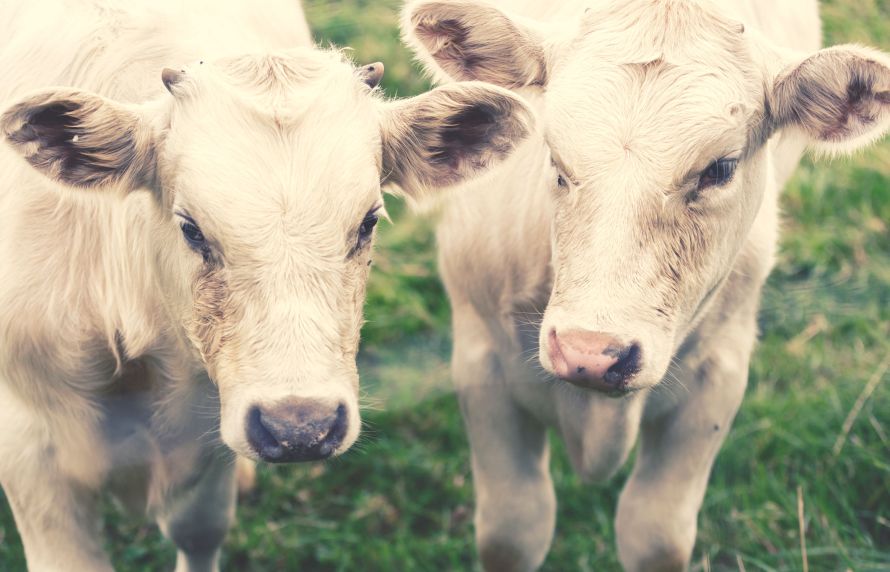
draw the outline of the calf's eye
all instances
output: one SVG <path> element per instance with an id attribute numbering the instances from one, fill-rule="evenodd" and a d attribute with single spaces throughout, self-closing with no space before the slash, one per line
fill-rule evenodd
<path id="1" fill-rule="evenodd" d="M 368 240 L 379 219 L 378 215 L 374 212 L 369 212 L 364 218 L 359 228 L 359 241 L 362 242 Z"/>
<path id="2" fill-rule="evenodd" d="M 184 236 L 188 244 L 194 248 L 200 249 L 205 245 L 206 240 L 202 232 L 197 225 L 192 222 L 186 221 L 182 223 L 181 228 Z"/>
<path id="3" fill-rule="evenodd" d="M 703 172 L 700 178 L 699 189 L 703 189 L 711 187 L 719 187 L 728 184 L 733 178 L 738 163 L 738 159 L 728 159 L 724 158 L 716 161 L 711 164 L 706 171 Z"/>

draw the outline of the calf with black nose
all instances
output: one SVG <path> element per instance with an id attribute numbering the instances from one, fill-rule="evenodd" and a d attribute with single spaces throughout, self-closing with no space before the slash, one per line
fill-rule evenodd
<path id="1" fill-rule="evenodd" d="M 0 68 L 17 80 L 0 84 L 0 101 L 10 102 L 0 117 L 0 357 L 0 482 L 15 514 L 30 569 L 111 572 L 98 525 L 98 492 L 127 493 L 129 504 L 147 512 L 177 546 L 177 572 L 212 572 L 218 568 L 219 547 L 235 513 L 235 456 L 278 463 L 325 459 L 348 451 L 361 432 L 356 356 L 378 211 L 383 208 L 383 183 L 394 183 L 409 197 L 428 196 L 480 174 L 505 158 L 533 127 L 528 105 L 505 89 L 476 82 L 447 85 L 410 99 L 386 100 L 378 88 L 383 64 L 357 67 L 339 51 L 314 48 L 297 0 L 215 0 L 210 15 L 178 0 L 81 2 L 16 0 L 0 10 L 3 26 L 21 33 L 0 54 Z M 486 129 L 479 130 L 477 109 L 486 116 Z"/>

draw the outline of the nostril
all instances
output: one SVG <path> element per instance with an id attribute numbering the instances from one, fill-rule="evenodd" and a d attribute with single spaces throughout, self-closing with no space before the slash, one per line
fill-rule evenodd
<path id="1" fill-rule="evenodd" d="M 339 447 L 343 440 L 347 431 L 348 423 L 346 404 L 340 403 L 337 408 L 334 420 L 329 430 L 323 440 L 320 446 L 320 452 L 322 456 L 326 457 L 330 455 Z"/>
<path id="2" fill-rule="evenodd" d="M 266 458 L 276 458 L 281 457 L 283 453 L 283 449 L 280 443 L 270 431 L 268 427 L 263 423 L 262 412 L 258 406 L 253 406 L 248 413 L 248 437 L 251 444 L 257 452 Z"/>
<path id="3" fill-rule="evenodd" d="M 624 383 L 631 377 L 639 372 L 641 364 L 641 348 L 638 343 L 634 343 L 629 346 L 624 347 L 619 354 L 617 362 L 609 368 L 604 376 L 604 380 L 611 385 L 620 385 Z"/>
<path id="4" fill-rule="evenodd" d="M 346 408 L 345 404 L 341 402 L 342 403 L 339 403 L 337 408 L 336 411 L 337 418 L 338 420 L 345 419 L 346 412 Z"/>

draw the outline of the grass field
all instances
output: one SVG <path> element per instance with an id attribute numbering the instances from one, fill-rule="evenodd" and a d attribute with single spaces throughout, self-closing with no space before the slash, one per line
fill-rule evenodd
<path id="1" fill-rule="evenodd" d="M 747 398 L 716 464 L 700 518 L 693 570 L 890 571 L 890 227 L 890 141 L 886 141 L 854 159 L 815 164 L 807 159 L 784 195 L 785 229 L 778 268 L 767 286 L 760 319 L 762 340 L 754 358 Z M 224 569 L 242 571 L 473 571 L 475 564 L 472 519 L 473 497 L 468 448 L 448 376 L 448 306 L 436 275 L 434 245 L 429 222 L 410 217 L 396 201 L 388 202 L 396 224 L 383 225 L 368 303 L 361 369 L 364 390 L 374 407 L 365 412 L 366 428 L 360 445 L 341 459 L 299 467 L 260 467 L 257 490 L 239 503 L 239 519 L 225 546 Z M 613 527 L 614 507 L 626 471 L 605 487 L 582 485 L 570 469 L 561 445 L 554 439 L 553 473 L 560 503 L 556 538 L 544 569 L 551 572 L 617 570 Z M 308 15 L 319 40 L 352 46 L 357 60 L 386 62 L 385 88 L 390 95 L 411 95 L 426 85 L 398 43 L 394 1 L 344 0 L 335 2 L 309 1 Z M 105 530 L 116 567 L 126 571 L 171 570 L 175 552 L 154 527 L 121 515 L 108 504 Z M 890 50 L 890 2 L 886 0 L 823 0 L 826 44 L 857 41 Z M 0 503 L 0 570 L 24 570 L 22 549 L 6 502 Z M 805 531 L 806 550 L 801 546 L 800 527 Z"/>

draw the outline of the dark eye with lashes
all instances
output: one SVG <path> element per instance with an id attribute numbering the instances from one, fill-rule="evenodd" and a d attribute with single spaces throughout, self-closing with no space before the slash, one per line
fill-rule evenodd
<path id="1" fill-rule="evenodd" d="M 192 221 L 183 221 L 181 225 L 182 231 L 187 243 L 192 247 L 199 250 L 205 246 L 206 240 L 200 228 Z"/>
<path id="2" fill-rule="evenodd" d="M 563 189 L 568 188 L 568 184 L 567 180 L 561 171 L 562 171 L 553 157 L 551 157 L 551 164 L 552 168 L 556 171 L 557 175 L 556 182 L 558 188 Z"/>
<path id="3" fill-rule="evenodd" d="M 177 213 L 181 219 L 180 224 L 181 231 L 186 242 L 189 247 L 201 255 L 205 262 L 210 261 L 210 249 L 205 236 L 196 222 L 189 216 L 182 213 Z"/>
<path id="4" fill-rule="evenodd" d="M 724 158 L 713 162 L 709 166 L 701 175 L 698 188 L 701 190 L 713 187 L 721 187 L 727 184 L 733 179 L 738 162 L 738 159 L 732 159 Z"/>
<path id="5" fill-rule="evenodd" d="M 363 247 L 369 242 L 379 218 L 377 212 L 378 208 L 374 208 L 366 214 L 361 223 L 358 230 L 358 237 L 357 244 L 355 249 L 357 250 Z"/>

